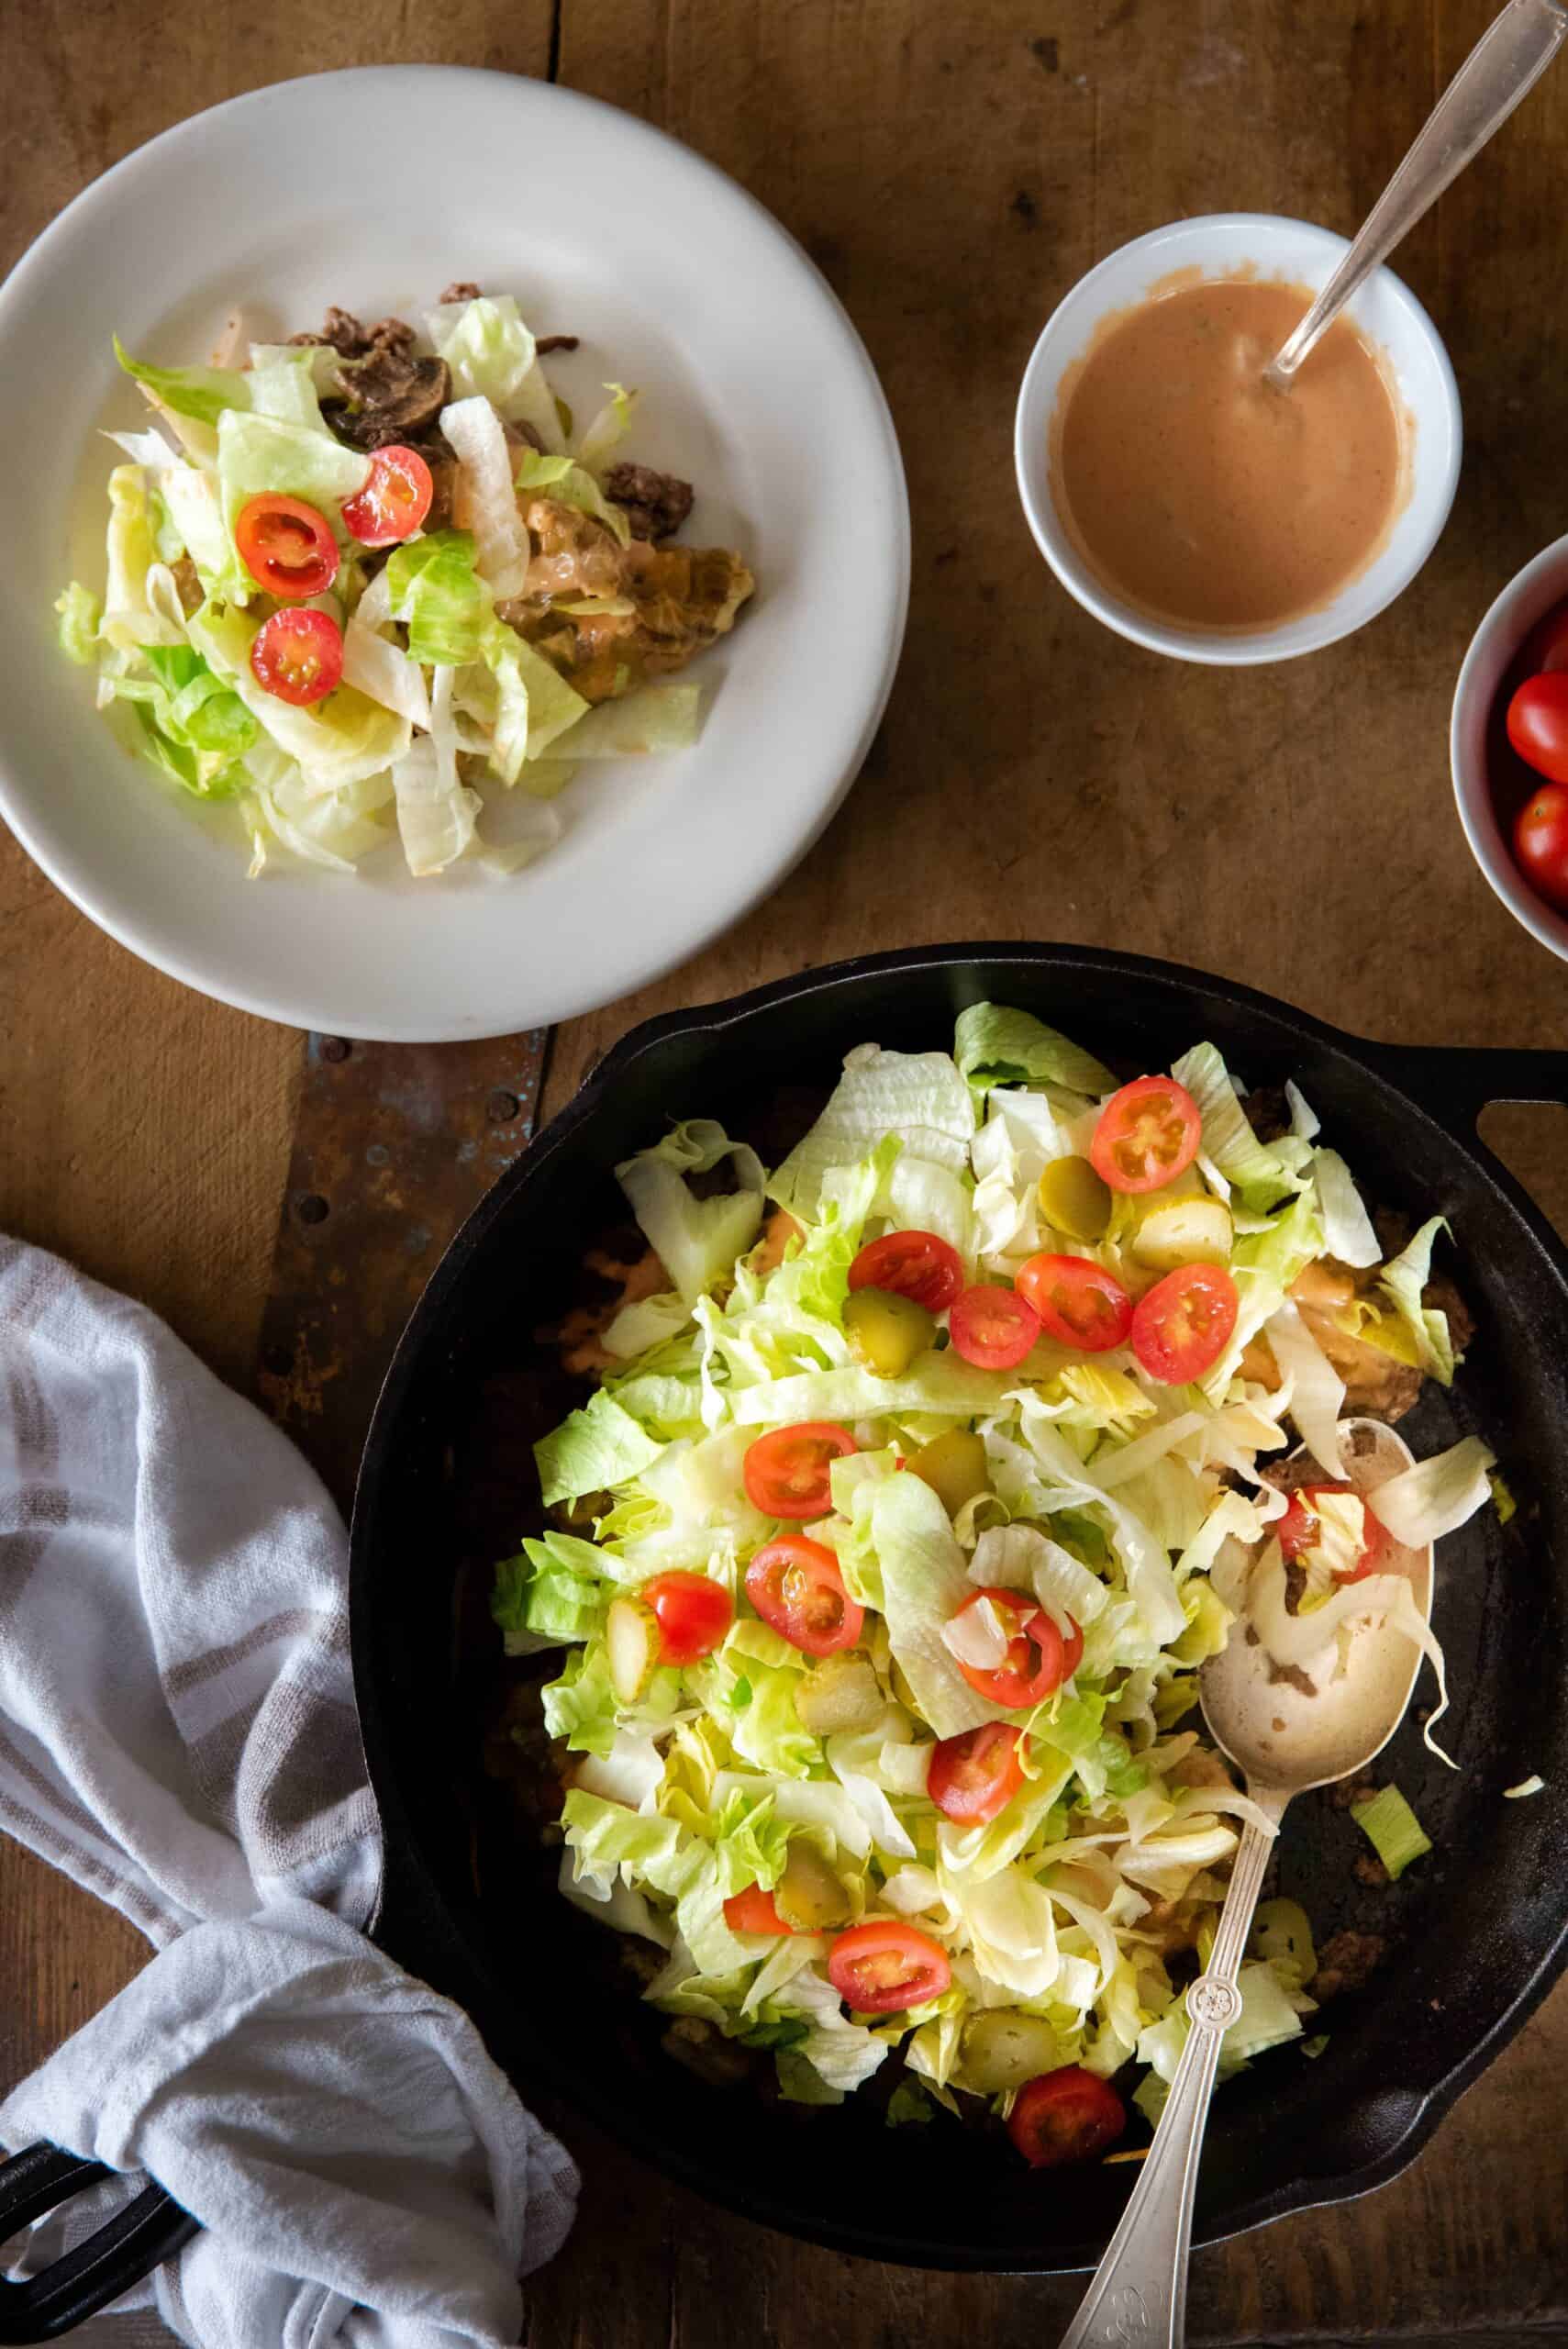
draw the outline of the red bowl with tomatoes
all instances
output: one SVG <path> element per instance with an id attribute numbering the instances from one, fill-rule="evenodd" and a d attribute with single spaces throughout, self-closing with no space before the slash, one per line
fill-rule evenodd
<path id="1" fill-rule="evenodd" d="M 1458 809 L 1471 850 L 1495 893 L 1529 932 L 1557 955 L 1568 961 L 1568 535 L 1544 550 L 1514 578 L 1493 603 L 1472 640 L 1456 685 L 1451 729 L 1451 762 Z"/>

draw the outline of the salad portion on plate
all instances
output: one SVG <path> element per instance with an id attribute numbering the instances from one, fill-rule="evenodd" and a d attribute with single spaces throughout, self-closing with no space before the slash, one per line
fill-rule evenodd
<path id="1" fill-rule="evenodd" d="M 1346 1165 L 1299 1095 L 1242 1097 L 1211 1043 L 1129 1084 L 1033 1016 L 984 1004 L 962 1014 L 951 1052 L 853 1051 L 820 1119 L 773 1171 L 713 1121 L 690 1120 L 617 1169 L 644 1243 L 604 1303 L 573 1310 L 554 1334 L 564 1367 L 596 1381 L 592 1396 L 536 1449 L 548 1527 L 497 1569 L 492 1609 L 511 1654 L 567 1650 L 542 1695 L 541 1766 L 556 1780 L 564 1894 L 625 1936 L 647 1998 L 673 2017 L 665 2044 L 713 2077 L 772 2070 L 768 2093 L 818 2105 L 865 2094 L 895 2122 L 950 2112 L 1006 2132 L 1034 2166 L 1103 2154 L 1124 2132 L 1128 2099 L 1156 2119 L 1185 2040 L 1183 1987 L 1207 1960 L 1248 1799 L 1200 1730 L 1196 1671 L 1233 1637 L 1262 1638 L 1295 1702 L 1344 1673 L 1359 1625 L 1389 1623 L 1443 1662 L 1400 1564 L 1489 1500 L 1491 1456 L 1474 1437 L 1366 1488 L 1351 1419 L 1406 1411 L 1426 1378 L 1451 1382 L 1469 1318 L 1430 1268 L 1438 1220 L 1385 1247 Z M 1275 1898 L 1260 1909 L 1226 2067 L 1301 2036 L 1319 1959 L 1300 1906 Z M 1427 1845 L 1407 1809 L 1387 1830 L 1392 1869 Z"/>
<path id="2" fill-rule="evenodd" d="M 583 761 L 689 747 L 699 732 L 700 687 L 665 682 L 730 629 L 754 584 L 739 553 L 677 541 L 693 505 L 692 485 L 620 455 L 639 395 L 618 384 L 581 425 L 550 384 L 543 359 L 573 337 L 535 338 L 511 298 L 454 284 L 417 330 L 397 317 L 368 327 L 335 307 L 320 331 L 245 350 L 213 366 L 161 367 L 115 350 L 154 410 L 150 429 L 109 434 L 127 460 L 111 472 L 104 592 L 73 581 L 58 601 L 63 651 L 97 672 L 98 698 L 129 749 L 193 797 L 234 803 L 256 874 L 280 855 L 345 873 L 396 838 L 416 876 L 474 865 L 515 871 L 560 834 L 553 801 Z M 504 813 L 499 838 L 485 838 L 486 800 Z"/>

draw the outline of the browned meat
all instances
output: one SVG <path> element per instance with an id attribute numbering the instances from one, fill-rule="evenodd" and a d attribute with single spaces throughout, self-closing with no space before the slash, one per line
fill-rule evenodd
<path id="1" fill-rule="evenodd" d="M 405 358 L 412 355 L 416 336 L 415 328 L 399 318 L 389 317 L 376 323 L 369 331 L 369 344 L 371 351 L 384 351 Z"/>
<path id="2" fill-rule="evenodd" d="M 724 2037 L 712 2023 L 696 2017 L 679 2017 L 668 2026 L 662 2042 L 666 2053 L 713 2086 L 736 2086 L 749 2078 L 752 2067 L 749 2052 Z"/>
<path id="3" fill-rule="evenodd" d="M 1367 1852 L 1358 1854 L 1353 1864 L 1353 1873 L 1358 1882 L 1368 1887 L 1380 1889 L 1387 1887 L 1390 1881 L 1387 1871 L 1381 1860 L 1373 1853 Z"/>
<path id="4" fill-rule="evenodd" d="M 206 598 L 195 566 L 189 555 L 183 552 L 172 568 L 176 588 L 187 617 L 198 610 Z"/>
<path id="5" fill-rule="evenodd" d="M 1387 1943 L 1383 1936 L 1345 1930 L 1334 1934 L 1318 1954 L 1318 1970 L 1310 1987 L 1313 1995 L 1320 2003 L 1344 1992 L 1351 1992 L 1363 1988 L 1385 1954 Z"/>
<path id="6" fill-rule="evenodd" d="M 1288 1104 L 1283 1086 L 1258 1086 L 1242 1097 L 1242 1108 L 1259 1141 L 1267 1143 L 1279 1140 L 1291 1130 L 1291 1117 Z"/>
<path id="7" fill-rule="evenodd" d="M 527 447 L 536 452 L 542 452 L 543 445 L 535 428 L 525 422 L 517 422 L 502 418 L 503 435 L 509 448 L 514 451 L 513 469 L 515 474 L 517 468 L 516 451 Z"/>
<path id="8" fill-rule="evenodd" d="M 371 347 L 369 337 L 358 317 L 336 306 L 330 306 L 327 311 L 322 330 L 318 332 L 303 332 L 289 338 L 293 346 L 323 345 L 331 347 L 341 359 L 351 360 L 363 356 Z"/>
<path id="9" fill-rule="evenodd" d="M 751 1262 L 753 1270 L 760 1275 L 764 1275 L 776 1269 L 783 1261 L 784 1252 L 792 1239 L 801 1236 L 801 1226 L 785 1209 L 774 1207 L 765 1220 L 762 1234 L 751 1253 Z"/>
<path id="10" fill-rule="evenodd" d="M 331 404 L 325 412 L 338 437 L 368 452 L 395 443 L 417 443 L 420 436 L 431 432 L 450 395 L 450 373 L 443 360 L 417 357 L 384 345 L 344 365 L 339 376 L 348 405 Z"/>
<path id="11" fill-rule="evenodd" d="M 481 298 L 481 288 L 473 281 L 454 281 L 444 289 L 439 298 L 440 305 L 466 302 Z"/>
<path id="12" fill-rule="evenodd" d="M 444 455 L 434 453 L 428 445 L 424 452 L 432 478 L 432 497 L 425 526 L 431 532 L 451 527 L 453 517 L 453 501 L 458 472 L 457 462 L 449 451 Z"/>
<path id="13" fill-rule="evenodd" d="M 1327 1799 L 1333 1809 L 1345 1810 L 1371 1799 L 1379 1790 L 1375 1781 L 1370 1776 L 1341 1781 L 1327 1789 Z"/>
<path id="14" fill-rule="evenodd" d="M 695 497 L 691 484 L 639 463 L 620 462 L 608 469 L 604 477 L 605 495 L 626 511 L 634 537 L 655 542 L 675 534 L 689 518 Z"/>
<path id="15" fill-rule="evenodd" d="M 1443 1311 L 1447 1319 L 1450 1335 L 1455 1355 L 1463 1356 L 1476 1334 L 1474 1319 L 1451 1278 L 1440 1272 L 1432 1275 L 1423 1289 L 1423 1304 L 1428 1309 Z"/>
<path id="16" fill-rule="evenodd" d="M 1171 1784 L 1187 1787 L 1231 1788 L 1235 1783 L 1228 1764 L 1218 1753 L 1200 1745 L 1189 1750 L 1167 1773 Z"/>
<path id="17" fill-rule="evenodd" d="M 583 1261 L 587 1271 L 606 1286 L 606 1293 L 600 1300 L 573 1308 L 556 1327 L 538 1332 L 540 1341 L 560 1346 L 562 1369 L 574 1375 L 594 1375 L 621 1366 L 601 1343 L 602 1336 L 623 1306 L 642 1301 L 669 1288 L 669 1275 L 654 1250 L 645 1246 L 630 1262 L 620 1259 L 602 1248 L 589 1249 Z"/>
<path id="18" fill-rule="evenodd" d="M 539 339 L 536 343 L 536 351 L 539 356 L 545 356 L 559 351 L 573 351 L 579 347 L 580 338 L 568 334 L 553 334 Z"/>

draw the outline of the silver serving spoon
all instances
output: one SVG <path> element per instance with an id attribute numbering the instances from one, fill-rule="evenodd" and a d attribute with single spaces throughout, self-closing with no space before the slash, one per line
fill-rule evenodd
<path id="1" fill-rule="evenodd" d="M 1563 0 L 1509 0 L 1471 53 L 1444 94 L 1327 284 L 1264 372 L 1264 380 L 1281 391 L 1289 391 L 1297 370 L 1341 309 L 1516 108 L 1551 61 L 1568 31 L 1568 6 Z"/>
<path id="2" fill-rule="evenodd" d="M 1193 2206 L 1203 2136 L 1224 2032 L 1242 2009 L 1237 1980 L 1273 1838 L 1250 1820 L 1243 1828 L 1208 1967 L 1185 1993 L 1192 2027 L 1139 2182 L 1061 2349 L 1179 2349 L 1183 2342 Z M 1345 1671 L 1336 1679 L 1323 1672 L 1313 1694 L 1272 1679 L 1273 1663 L 1263 1645 L 1247 1640 L 1244 1615 L 1234 1624 L 1226 1649 L 1200 1673 L 1201 1705 L 1213 1741 L 1244 1776 L 1248 1795 L 1275 1827 L 1293 1796 L 1362 1772 L 1393 1735 L 1407 1709 L 1423 1656 L 1411 1639 L 1385 1626 L 1356 1629 Z M 1344 1421 L 1346 1477 L 1363 1495 L 1414 1464 L 1401 1438 L 1378 1421 Z M 1433 1571 L 1432 1548 L 1414 1552 L 1394 1544 L 1386 1570 L 1406 1575 L 1423 1617 L 1429 1616 Z"/>

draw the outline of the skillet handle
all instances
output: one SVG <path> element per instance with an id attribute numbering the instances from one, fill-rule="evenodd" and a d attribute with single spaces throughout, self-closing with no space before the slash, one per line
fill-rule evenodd
<path id="1" fill-rule="evenodd" d="M 150 2184 L 85 2240 L 33 2277 L 18 2282 L 0 2278 L 0 2343 L 5 2349 L 57 2339 L 118 2299 L 191 2240 L 201 2225 L 155 2184 Z M 39 2141 L 0 2164 L 0 2243 L 72 2197 L 114 2175 L 106 2166 Z"/>
<path id="2" fill-rule="evenodd" d="M 1538 1102 L 1568 1106 L 1568 1052 L 1540 1049 L 1431 1047 L 1377 1044 L 1366 1048 L 1368 1057 L 1385 1079 L 1417 1101 L 1438 1123 L 1468 1138 L 1483 1108 L 1494 1102 Z"/>

